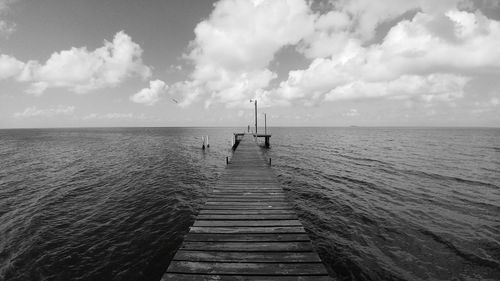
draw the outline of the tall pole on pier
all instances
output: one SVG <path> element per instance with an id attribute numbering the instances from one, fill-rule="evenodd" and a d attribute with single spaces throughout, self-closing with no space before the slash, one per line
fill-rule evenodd
<path id="1" fill-rule="evenodd" d="M 257 120 L 257 100 L 255 100 L 254 104 L 255 102 L 255 132 L 257 136 L 257 127 L 258 129 Z"/>
<path id="2" fill-rule="evenodd" d="M 255 135 L 257 135 L 257 127 L 258 129 L 257 124 L 257 101 L 256 99 L 254 100 L 250 100 L 250 102 L 254 102 L 255 108 Z"/>
<path id="3" fill-rule="evenodd" d="M 266 113 L 264 113 L 265 121 L 265 135 L 267 135 L 267 120 Z"/>

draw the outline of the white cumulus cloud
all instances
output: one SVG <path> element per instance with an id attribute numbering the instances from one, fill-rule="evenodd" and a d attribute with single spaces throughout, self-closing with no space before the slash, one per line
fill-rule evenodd
<path id="1" fill-rule="evenodd" d="M 381 43 L 364 46 L 359 39 L 347 38 L 337 52 L 325 58 L 321 57 L 313 59 L 308 68 L 289 72 L 288 79 L 280 83 L 279 87 L 269 92 L 267 96 L 288 101 L 309 101 L 334 100 L 367 97 L 382 97 L 406 94 L 410 96 L 420 93 L 424 100 L 436 100 L 437 96 L 447 100 L 463 96 L 463 90 L 468 81 L 483 74 L 494 75 L 500 74 L 500 22 L 485 17 L 480 11 L 470 12 L 451 9 L 442 14 L 430 14 L 419 12 L 411 20 L 403 20 L 392 27 Z"/>
<path id="2" fill-rule="evenodd" d="M 11 56 L 10 56 L 2 54 L 0 56 L 0 79 L 4 79 L 16 77 L 20 74 L 25 66 L 26 65 L 22 62 Z"/>
<path id="3" fill-rule="evenodd" d="M 464 86 L 470 79 L 470 78 L 448 74 L 432 74 L 427 76 L 409 75 L 404 75 L 396 79 L 389 81 L 368 82 L 364 81 L 356 81 L 334 88 L 325 95 L 325 100 L 332 101 L 349 99 L 372 98 L 376 98 L 385 97 L 397 99 L 417 98 L 427 102 L 436 100 L 445 101 L 449 101 L 460 98 L 464 95 Z"/>
<path id="4" fill-rule="evenodd" d="M 136 103 L 138 103 L 146 105 L 153 105 L 159 101 L 160 99 L 160 95 L 164 93 L 168 88 L 168 84 L 167 86 L 164 81 L 158 80 L 152 80 L 154 81 L 150 81 L 150 84 L 149 88 L 145 88 L 141 90 L 135 94 L 130 97 L 130 100 Z"/>
<path id="5" fill-rule="evenodd" d="M 185 57 L 194 63 L 195 67 L 188 80 L 180 82 L 172 86 L 172 93 L 182 95 L 183 99 L 180 105 L 187 105 L 204 96 L 207 105 L 214 102 L 222 102 L 230 106 L 239 104 L 254 96 L 256 92 L 268 86 L 268 84 L 278 76 L 267 68 L 278 50 L 287 45 L 295 45 L 307 34 L 313 31 L 313 16 L 307 3 L 302 0 L 264 0 L 260 1 L 236 0 L 222 0 L 217 3 L 209 18 L 199 23 L 195 29 L 195 38 L 191 43 L 191 51 Z"/>
<path id="6" fill-rule="evenodd" d="M 426 101 L 453 100 L 465 96 L 465 86 L 477 76 L 500 74 L 500 23 L 483 15 L 469 0 L 412 0 L 342 0 L 330 2 L 330 11 L 313 12 L 309 2 L 302 0 L 253 1 L 241 0 L 220 0 L 215 6 L 209 18 L 199 23 L 195 29 L 195 38 L 190 45 L 190 51 L 184 56 L 195 65 L 190 79 L 172 84 L 168 92 L 179 99 L 182 107 L 201 100 L 208 106 L 213 103 L 222 103 L 228 106 L 246 106 L 249 98 L 257 97 L 262 105 L 287 105 L 294 103 L 313 105 L 325 101 L 367 98 L 409 98 Z M 309 67 L 289 71 L 287 78 L 271 87 L 278 74 L 270 70 L 270 64 L 278 51 L 286 46 L 294 46 L 298 52 L 310 60 Z M 377 28 L 392 21 L 385 34 L 377 39 Z"/>
<path id="7" fill-rule="evenodd" d="M 151 69 L 142 63 L 142 48 L 136 43 L 132 41 L 131 37 L 121 30 L 114 37 L 112 42 L 104 41 L 104 46 L 91 51 L 84 47 L 74 48 L 53 53 L 47 61 L 42 64 L 35 60 L 23 63 L 12 57 L 4 55 L 0 56 L 0 78 L 16 77 L 20 81 L 32 83 L 26 92 L 40 95 L 48 88 L 64 88 L 77 93 L 85 93 L 97 89 L 115 87 L 131 76 L 138 76 L 146 80 L 151 74 Z"/>

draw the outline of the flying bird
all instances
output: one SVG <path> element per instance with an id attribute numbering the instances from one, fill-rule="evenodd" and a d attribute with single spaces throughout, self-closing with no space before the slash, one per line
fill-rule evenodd
<path id="1" fill-rule="evenodd" d="M 171 100 L 174 101 L 176 103 L 178 103 L 178 101 L 174 99 Z"/>

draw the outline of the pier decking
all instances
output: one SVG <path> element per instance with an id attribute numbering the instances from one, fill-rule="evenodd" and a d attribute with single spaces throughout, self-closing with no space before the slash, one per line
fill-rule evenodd
<path id="1" fill-rule="evenodd" d="M 184 281 L 191 280 L 273 280 L 288 281 L 331 280 L 324 266 L 312 247 L 309 238 L 291 206 L 287 202 L 283 191 L 251 136 L 245 134 L 239 144 L 228 167 L 201 210 L 180 248 L 175 255 L 162 279 L 163 281 L 170 280 Z"/>

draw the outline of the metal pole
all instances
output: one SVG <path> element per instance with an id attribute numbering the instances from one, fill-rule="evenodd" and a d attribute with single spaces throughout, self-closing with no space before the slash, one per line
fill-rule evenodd
<path id="1" fill-rule="evenodd" d="M 265 135 L 267 135 L 267 122 L 266 113 L 264 113 L 265 119 Z"/>
<path id="2" fill-rule="evenodd" d="M 257 136 L 257 127 L 258 129 L 257 124 L 257 100 L 254 101 L 255 107 L 255 133 Z"/>

